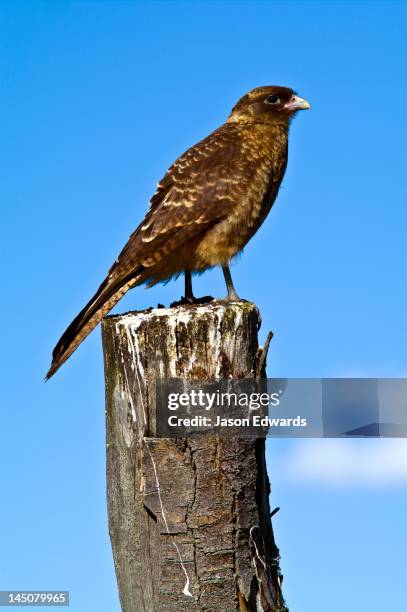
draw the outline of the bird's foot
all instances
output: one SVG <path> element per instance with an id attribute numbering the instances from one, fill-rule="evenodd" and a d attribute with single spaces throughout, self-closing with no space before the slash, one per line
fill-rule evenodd
<path id="1" fill-rule="evenodd" d="M 175 307 L 185 305 L 193 305 L 206 304 L 211 302 L 215 299 L 211 296 L 204 296 L 199 298 L 191 297 L 187 297 L 183 296 L 179 301 L 175 301 L 170 304 L 170 307 Z"/>
<path id="2" fill-rule="evenodd" d="M 238 294 L 234 292 L 230 292 L 226 297 L 218 300 L 216 301 L 220 303 L 226 304 L 234 302 L 242 302 L 247 303 L 248 301 L 239 297 Z"/>

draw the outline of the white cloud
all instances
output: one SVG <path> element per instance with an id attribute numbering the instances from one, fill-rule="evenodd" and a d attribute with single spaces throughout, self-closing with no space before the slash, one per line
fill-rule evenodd
<path id="1" fill-rule="evenodd" d="M 290 450 L 274 456 L 275 462 L 273 460 L 272 444 L 271 455 L 272 471 L 278 471 L 280 477 L 298 482 L 312 482 L 329 485 L 384 485 L 407 484 L 407 439 L 380 439 L 371 439 L 344 440 L 340 439 L 308 439 L 298 440 L 290 446 Z"/>

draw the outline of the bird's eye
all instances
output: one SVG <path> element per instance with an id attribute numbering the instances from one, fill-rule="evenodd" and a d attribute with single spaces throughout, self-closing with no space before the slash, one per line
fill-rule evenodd
<path id="1" fill-rule="evenodd" d="M 266 100 L 268 104 L 272 104 L 273 105 L 277 104 L 280 100 L 278 96 L 276 94 L 272 94 L 268 96 Z"/>

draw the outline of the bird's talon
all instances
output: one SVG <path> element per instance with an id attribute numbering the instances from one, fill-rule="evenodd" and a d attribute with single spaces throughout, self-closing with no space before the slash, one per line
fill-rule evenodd
<path id="1" fill-rule="evenodd" d="M 215 300 L 216 299 L 212 296 L 206 295 L 208 296 L 203 296 L 199 298 L 193 298 L 193 304 L 206 304 L 211 302 Z"/>
<path id="2" fill-rule="evenodd" d="M 187 298 L 183 297 L 180 300 L 170 303 L 170 308 L 186 305 L 190 305 L 190 303 Z"/>
<path id="3" fill-rule="evenodd" d="M 219 302 L 217 303 L 226 304 L 230 304 L 236 302 L 244 303 L 248 303 L 249 301 L 250 300 L 243 299 L 236 295 L 232 296 L 229 296 L 229 295 L 224 298 L 215 301 Z"/>
<path id="4" fill-rule="evenodd" d="M 187 297 L 183 296 L 180 300 L 172 302 L 170 305 L 171 309 L 172 307 L 183 306 L 189 306 L 202 304 L 206 304 L 211 302 L 215 299 L 211 296 L 204 296 L 200 298 L 191 297 Z"/>

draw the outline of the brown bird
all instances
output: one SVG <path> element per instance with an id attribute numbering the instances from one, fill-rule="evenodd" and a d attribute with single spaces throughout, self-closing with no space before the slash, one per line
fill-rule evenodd
<path id="1" fill-rule="evenodd" d="M 227 288 L 227 300 L 239 300 L 230 276 L 229 262 L 246 244 L 259 228 L 273 205 L 287 165 L 289 123 L 297 110 L 310 108 L 309 103 L 296 95 L 292 89 L 278 86 L 266 86 L 254 89 L 239 100 L 224 124 L 177 159 L 159 183 L 145 218 L 133 233 L 95 294 L 66 330 L 53 351 L 52 362 L 46 378 L 50 378 L 75 350 L 84 339 L 130 288 L 145 283 L 150 286 L 185 272 L 185 302 L 196 302 L 192 292 L 191 272 L 200 272 L 217 265 L 222 266 Z"/>

